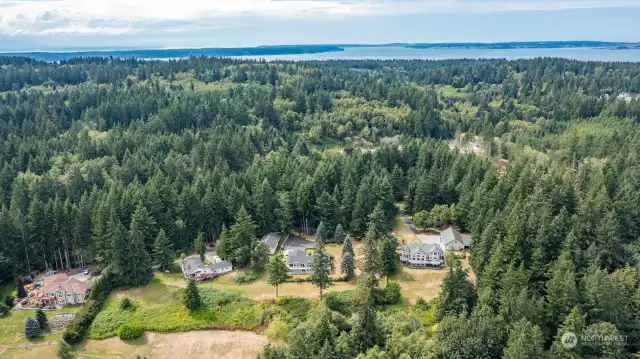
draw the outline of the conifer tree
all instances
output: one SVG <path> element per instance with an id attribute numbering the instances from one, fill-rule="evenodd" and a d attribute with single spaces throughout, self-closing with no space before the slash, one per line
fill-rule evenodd
<path id="1" fill-rule="evenodd" d="M 525 319 L 522 319 L 515 323 L 509 333 L 509 337 L 502 358 L 507 359 L 543 359 L 548 357 L 548 353 L 544 349 L 544 340 L 541 329 L 536 325 L 534 325 Z"/>
<path id="2" fill-rule="evenodd" d="M 575 267 L 567 252 L 563 252 L 558 260 L 554 264 L 552 270 L 551 277 L 547 284 L 546 300 L 547 304 L 545 310 L 548 319 L 547 323 L 548 327 L 553 329 L 557 328 L 564 317 L 569 314 L 572 309 L 578 304 L 579 296 L 575 276 Z"/>
<path id="3" fill-rule="evenodd" d="M 160 229 L 154 243 L 154 251 L 153 255 L 155 264 L 159 266 L 159 270 L 163 271 L 170 270 L 173 262 L 173 247 L 166 235 L 163 229 Z"/>
<path id="4" fill-rule="evenodd" d="M 329 238 L 329 234 L 328 231 L 335 228 L 338 223 L 339 217 L 340 216 L 338 204 L 334 196 L 326 191 L 323 191 L 316 201 L 317 205 L 316 206 L 317 218 L 322 224 L 323 222 L 327 232 L 327 237 L 323 238 L 326 242 Z"/>
<path id="5" fill-rule="evenodd" d="M 342 246 L 342 255 L 343 257 L 346 253 L 350 253 L 354 259 L 355 257 L 355 252 L 352 243 L 351 237 L 347 235 Z"/>
<path id="6" fill-rule="evenodd" d="M 275 255 L 270 257 L 266 267 L 267 273 L 267 282 L 276 288 L 276 299 L 278 296 L 278 291 L 279 285 L 288 281 L 291 277 L 288 273 L 288 268 L 285 262 L 283 257 L 280 255 Z"/>
<path id="7" fill-rule="evenodd" d="M 204 233 L 200 232 L 194 241 L 194 244 L 196 252 L 202 261 L 205 259 L 206 247 L 204 240 L 203 234 Z"/>
<path id="8" fill-rule="evenodd" d="M 193 279 L 190 279 L 187 286 L 184 297 L 184 303 L 186 308 L 190 311 L 195 311 L 200 307 L 202 303 L 200 294 L 195 282 Z"/>
<path id="9" fill-rule="evenodd" d="M 150 214 L 146 206 L 144 206 L 142 202 L 139 202 L 136 207 L 133 213 L 131 218 L 131 222 L 135 222 L 137 227 L 138 231 L 140 231 L 141 237 L 145 246 L 148 251 L 151 251 L 153 247 L 153 243 L 156 237 L 157 231 L 157 225 L 155 220 Z"/>
<path id="10" fill-rule="evenodd" d="M 341 224 L 338 224 L 335 229 L 334 236 L 334 241 L 339 244 L 343 244 L 343 243 L 345 239 L 346 235 Z"/>
<path id="11" fill-rule="evenodd" d="M 358 312 L 358 315 L 351 333 L 351 343 L 356 352 L 363 353 L 369 349 L 381 343 L 382 335 L 379 326 L 376 313 L 373 307 L 372 299 L 371 298 L 365 302 L 365 303 Z"/>
<path id="12" fill-rule="evenodd" d="M 38 321 L 29 316 L 26 320 L 25 323 L 24 330 L 24 334 L 26 339 L 32 339 L 40 335 L 41 334 L 41 330 Z"/>
<path id="13" fill-rule="evenodd" d="M 371 237 L 375 241 L 381 241 L 389 230 L 389 219 L 385 213 L 381 202 L 378 202 L 373 211 L 368 217 L 369 218 L 367 234 L 366 233 L 367 237 Z"/>
<path id="14" fill-rule="evenodd" d="M 388 235 L 382 242 L 380 253 L 380 269 L 381 275 L 385 275 L 387 284 L 388 284 L 390 275 L 394 274 L 397 268 L 397 264 L 398 256 L 396 252 L 395 239 L 392 235 Z"/>
<path id="15" fill-rule="evenodd" d="M 441 319 L 446 315 L 457 315 L 463 313 L 470 313 L 473 309 L 477 298 L 474 285 L 468 279 L 468 270 L 463 268 L 460 259 L 457 258 L 453 252 L 448 252 L 446 260 L 449 270 L 442 282 L 440 300 L 438 311 Z"/>
<path id="16" fill-rule="evenodd" d="M 320 292 L 320 298 L 322 301 L 323 290 L 330 286 L 332 283 L 330 276 L 330 266 L 331 264 L 329 254 L 324 250 L 325 246 L 323 241 L 319 239 L 315 250 L 313 264 L 313 273 L 311 277 L 311 281 L 314 285 L 318 287 Z"/>
<path id="17" fill-rule="evenodd" d="M 324 243 L 327 241 L 328 237 L 327 231 L 325 226 L 324 222 L 320 222 L 316 230 L 316 236 L 318 240 L 318 242 L 322 242 Z"/>
<path id="18" fill-rule="evenodd" d="M 134 286 L 146 284 L 151 281 L 153 275 L 151 259 L 146 249 L 144 241 L 144 235 L 142 231 L 138 226 L 138 222 L 134 219 L 131 223 L 131 227 L 129 233 L 128 254 L 129 262 L 124 265 L 125 270 L 121 279 L 126 284 Z"/>
<path id="19" fill-rule="evenodd" d="M 39 325 L 39 328 L 43 331 L 45 331 L 48 327 L 48 320 L 46 314 L 41 309 L 37 309 L 39 310 L 36 310 L 36 319 Z"/>
<path id="20" fill-rule="evenodd" d="M 347 252 L 342 255 L 341 268 L 341 274 L 343 274 L 347 280 L 348 280 L 352 279 L 355 275 L 355 265 L 353 255 L 349 252 Z"/>

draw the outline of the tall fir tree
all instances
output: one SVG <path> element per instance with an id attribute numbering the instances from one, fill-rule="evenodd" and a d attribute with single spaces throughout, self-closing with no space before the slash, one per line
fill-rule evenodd
<path id="1" fill-rule="evenodd" d="M 121 278 L 122 282 L 132 286 L 136 286 L 149 283 L 153 277 L 152 264 L 151 259 L 144 243 L 144 234 L 135 218 L 131 221 L 129 236 L 128 251 L 129 263 L 126 264 L 126 278 Z"/>
<path id="2" fill-rule="evenodd" d="M 341 274 L 343 274 L 346 280 L 349 280 L 355 277 L 355 267 L 354 258 L 351 252 L 347 252 L 342 255 L 341 266 Z"/>
<path id="3" fill-rule="evenodd" d="M 266 267 L 267 273 L 267 282 L 276 288 L 276 299 L 278 296 L 278 291 L 279 285 L 284 283 L 292 277 L 288 273 L 288 268 L 285 262 L 283 257 L 280 255 L 275 255 L 270 257 Z"/>
<path id="4" fill-rule="evenodd" d="M 188 281 L 187 287 L 184 294 L 183 300 L 186 308 L 190 311 L 194 311 L 200 308 L 202 304 L 202 300 L 199 291 L 195 282 L 193 279 Z"/>
<path id="5" fill-rule="evenodd" d="M 196 252 L 202 261 L 205 261 L 206 245 L 204 241 L 204 237 L 202 232 L 199 232 L 197 236 L 194 241 L 194 245 L 195 249 Z"/>
<path id="6" fill-rule="evenodd" d="M 343 244 L 343 243 L 345 239 L 346 235 L 341 224 L 338 224 L 335 229 L 334 234 L 334 241 L 339 244 Z"/>
<path id="7" fill-rule="evenodd" d="M 154 243 L 154 251 L 153 253 L 154 263 L 159 266 L 159 270 L 163 271 L 170 270 L 173 262 L 173 247 L 165 233 L 163 229 L 160 229 Z"/>
<path id="8" fill-rule="evenodd" d="M 328 233 L 324 222 L 321 221 L 318 226 L 316 230 L 316 235 L 318 242 L 321 242 L 326 243 L 328 239 Z"/>
<path id="9" fill-rule="evenodd" d="M 323 241 L 319 239 L 316 246 L 315 251 L 313 258 L 313 273 L 311 276 L 311 282 L 319 288 L 320 298 L 322 301 L 323 291 L 332 284 L 330 276 L 330 269 L 331 263 L 329 254 L 325 250 L 325 246 Z"/>
<path id="10" fill-rule="evenodd" d="M 392 235 L 388 235 L 382 242 L 380 250 L 380 271 L 382 276 L 383 274 L 386 278 L 387 285 L 389 281 L 389 276 L 396 272 L 397 266 L 398 256 L 396 252 L 395 239 Z"/>
<path id="11" fill-rule="evenodd" d="M 534 325 L 525 319 L 522 319 L 514 324 L 512 329 L 510 330 L 508 340 L 502 358 L 507 359 L 543 359 L 548 357 L 548 353 L 544 349 L 545 344 L 541 329 L 536 325 Z"/>

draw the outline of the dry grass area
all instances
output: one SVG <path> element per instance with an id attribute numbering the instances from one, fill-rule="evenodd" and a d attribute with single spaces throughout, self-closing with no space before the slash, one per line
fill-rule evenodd
<path id="1" fill-rule="evenodd" d="M 98 359 L 102 358 L 116 359 L 120 358 L 127 359 L 134 358 L 138 355 L 151 359 L 254 359 L 267 343 L 267 339 L 263 336 L 251 332 L 233 331 L 195 331 L 188 332 L 165 334 L 155 333 L 146 333 L 144 337 L 138 340 L 130 341 L 123 341 L 116 337 L 104 340 L 88 340 L 77 347 L 78 359 Z M 11 349 L 2 354 L 2 358 L 15 359 L 50 358 L 55 358 L 56 345 L 44 346 L 20 349 Z"/>
<path id="2" fill-rule="evenodd" d="M 441 282 L 448 271 L 447 267 L 436 269 L 430 268 L 416 269 L 400 266 L 399 273 L 392 277 L 392 280 L 397 281 L 400 285 L 403 295 L 412 302 L 419 297 L 428 300 L 438 297 Z M 238 285 L 233 281 L 238 272 L 235 271 L 209 282 L 202 283 L 201 286 L 209 286 L 216 289 L 242 292 L 246 297 L 257 300 L 275 299 L 275 288 L 266 282 L 266 275 L 253 283 L 242 285 Z M 319 290 L 309 282 L 303 283 L 285 283 L 279 287 L 279 295 L 309 298 L 319 298 Z M 404 221 L 400 214 L 396 219 L 393 231 L 401 244 L 422 243 Z M 328 244 L 326 248 L 333 258 L 332 277 L 340 277 L 341 246 L 334 244 Z M 185 286 L 186 282 L 180 273 L 172 274 L 157 274 L 164 284 L 172 286 Z M 335 282 L 326 292 L 350 290 L 355 289 L 355 281 L 350 282 Z M 362 242 L 354 239 L 353 244 L 356 255 L 356 274 L 360 273 L 357 265 L 363 261 Z M 469 268 L 468 257 L 462 261 L 464 268 Z M 475 276 L 470 269 L 470 277 L 475 282 Z M 311 236 L 305 236 L 305 239 L 316 240 Z"/>

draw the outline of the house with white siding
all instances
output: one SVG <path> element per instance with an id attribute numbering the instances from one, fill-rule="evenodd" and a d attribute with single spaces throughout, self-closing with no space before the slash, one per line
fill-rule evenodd
<path id="1" fill-rule="evenodd" d="M 410 244 L 402 247 L 402 253 L 400 259 L 402 264 L 412 267 L 439 267 L 443 264 L 445 260 L 443 251 L 438 244 Z"/>

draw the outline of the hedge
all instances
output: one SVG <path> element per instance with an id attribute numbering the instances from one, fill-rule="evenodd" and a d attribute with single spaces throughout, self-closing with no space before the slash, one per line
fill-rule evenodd
<path id="1" fill-rule="evenodd" d="M 70 344 L 75 344 L 84 340 L 87 336 L 88 330 L 96 316 L 97 316 L 113 288 L 114 276 L 110 270 L 105 270 L 100 278 L 96 279 L 84 307 L 80 310 L 66 328 L 63 334 L 63 340 Z"/>

